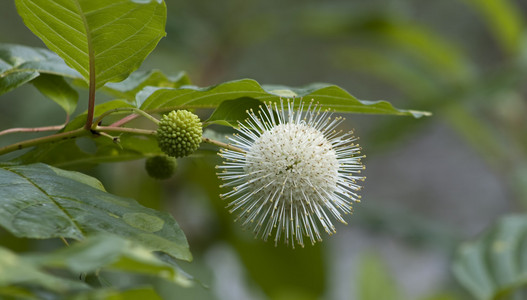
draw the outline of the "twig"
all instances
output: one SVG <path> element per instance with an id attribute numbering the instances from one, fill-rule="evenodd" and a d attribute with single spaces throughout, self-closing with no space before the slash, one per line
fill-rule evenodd
<path id="1" fill-rule="evenodd" d="M 223 148 L 235 151 L 242 153 L 246 153 L 247 152 L 242 149 L 225 143 L 210 139 L 211 138 L 202 137 L 202 141 L 206 143 L 212 144 L 217 146 Z"/>
<path id="2" fill-rule="evenodd" d="M 42 127 L 22 128 L 12 128 L 1 131 L 0 132 L 0 136 L 3 135 L 14 133 L 27 132 L 25 133 L 32 132 L 37 132 L 54 131 L 62 129 L 65 125 L 63 123 L 62 125 L 42 126 Z"/>
<path id="3" fill-rule="evenodd" d="M 2 155 L 14 151 L 19 150 L 33 146 L 41 144 L 60 141 L 79 137 L 91 134 L 91 132 L 82 128 L 80 128 L 75 130 L 66 132 L 59 133 L 48 136 L 32 139 L 16 143 L 0 148 L 0 155 Z"/>

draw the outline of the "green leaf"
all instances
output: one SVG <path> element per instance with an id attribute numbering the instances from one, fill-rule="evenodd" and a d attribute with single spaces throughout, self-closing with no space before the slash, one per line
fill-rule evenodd
<path id="1" fill-rule="evenodd" d="M 152 276 L 161 278 L 183 286 L 188 286 L 192 284 L 189 277 L 176 266 L 171 265 L 158 258 L 155 254 L 148 249 L 134 242 L 115 235 L 99 234 L 88 238 L 70 247 L 59 250 L 49 254 L 28 255 L 27 257 L 36 265 L 47 268 L 63 268 L 71 271 L 75 273 L 93 273 L 101 270 L 114 272 L 133 273 Z"/>
<path id="2" fill-rule="evenodd" d="M 165 74 L 158 70 L 153 70 L 148 72 L 141 71 L 137 71 L 131 74 L 128 78 L 121 82 L 115 83 L 107 83 L 103 89 L 116 97 L 126 99 L 130 102 L 135 102 L 136 94 L 146 86 L 165 87 L 176 88 L 181 86 L 190 84 L 190 80 L 186 74 L 187 73 L 181 72 L 173 77 L 167 77 Z"/>
<path id="3" fill-rule="evenodd" d="M 131 108 L 135 106 L 122 100 L 112 100 L 95 106 L 94 111 L 94 118 L 96 119 L 104 113 L 111 110 L 119 108 Z M 83 127 L 86 121 L 87 115 L 87 110 L 82 113 L 69 122 L 65 128 L 65 131 L 69 131 L 77 129 Z M 122 112 L 125 113 L 130 113 L 128 112 Z M 119 115 L 118 113 L 114 115 Z"/>
<path id="4" fill-rule="evenodd" d="M 163 300 L 156 292 L 152 287 L 144 287 L 142 288 L 136 288 L 123 291 L 119 291 L 111 289 L 107 289 L 85 292 L 79 293 L 73 297 L 69 298 L 72 300 L 90 300 L 94 299 L 103 300 L 142 300 L 146 299 L 151 300 Z"/>
<path id="5" fill-rule="evenodd" d="M 61 76 L 44 74 L 36 78 L 32 81 L 33 85 L 43 94 L 61 106 L 65 111 L 67 115 L 71 115 L 75 111 L 78 100 L 78 94 Z"/>
<path id="6" fill-rule="evenodd" d="M 463 243 L 458 249 L 453 266 L 454 274 L 460 283 L 479 300 L 498 299 L 525 299 L 525 291 L 521 289 L 527 285 L 527 216 L 523 215 L 503 217 L 488 230 L 477 239 Z"/>
<path id="7" fill-rule="evenodd" d="M 258 100 L 251 98 L 246 97 L 242 97 L 234 100 L 227 100 L 221 103 L 208 119 L 205 122 L 206 125 L 213 124 L 218 124 L 232 127 L 237 126 L 237 122 L 240 122 L 248 118 L 248 114 L 247 111 L 251 109 L 257 111 L 262 102 Z"/>
<path id="8" fill-rule="evenodd" d="M 114 235 L 98 234 L 65 248 L 48 253 L 35 253 L 18 255 L 0 246 L 0 297 L 4 296 L 13 299 L 17 296 L 26 299 L 32 296 L 36 299 L 41 299 L 38 294 L 43 287 L 47 292 L 56 295 L 57 299 L 62 299 L 61 295 L 67 294 L 74 296 L 70 299 L 114 299 L 119 296 L 123 299 L 146 299 L 139 296 L 151 299 L 159 299 L 158 295 L 150 288 L 138 288 L 140 284 L 151 283 L 149 279 L 139 279 L 145 282 L 135 282 L 133 289 L 129 289 L 131 285 L 126 280 L 122 281 L 108 280 L 111 287 L 95 288 L 79 281 L 79 274 L 87 274 L 97 277 L 113 274 L 119 276 L 140 275 L 167 282 L 182 287 L 188 287 L 193 284 L 193 279 L 181 270 L 177 265 L 166 262 L 148 249 L 138 245 L 132 241 Z"/>
<path id="9" fill-rule="evenodd" d="M 123 80 L 132 72 L 136 70 L 149 53 L 154 49 L 160 39 L 165 35 L 166 7 L 162 0 L 139 1 L 127 0 L 123 1 L 89 0 L 15 0 L 18 11 L 26 25 L 30 29 L 53 51 L 57 53 L 71 67 L 79 72 L 86 82 L 90 82 L 90 74 L 93 69 L 95 74 L 96 87 L 102 87 L 106 82 Z"/>
<path id="10" fill-rule="evenodd" d="M 47 74 L 75 78 L 80 77 L 80 74 L 66 65 L 62 59 L 54 53 L 48 50 L 40 48 L 35 48 L 11 44 L 0 44 L 0 95 L 18 87 L 32 80 L 42 74 Z"/>
<path id="11" fill-rule="evenodd" d="M 300 88 L 292 88 L 284 86 L 261 86 L 258 82 L 248 79 L 242 79 L 204 88 L 193 86 L 186 86 L 179 88 L 164 88 L 146 87 L 139 93 L 137 98 L 143 110 L 179 108 L 189 107 L 202 108 L 212 108 L 216 107 L 226 100 L 232 100 L 244 97 L 252 98 L 264 102 L 277 102 L 281 98 L 303 97 L 307 100 L 313 99 L 323 107 L 333 109 L 340 112 L 402 115 L 418 117 L 429 115 L 429 113 L 417 111 L 396 109 L 387 101 L 371 101 L 359 100 L 338 86 L 321 83 L 313 84 Z"/>
<path id="12" fill-rule="evenodd" d="M 169 214 L 156 211 L 142 206 L 133 200 L 109 194 L 94 186 L 101 186 L 94 183 L 95 178 L 87 184 L 86 175 L 60 170 L 43 164 L 19 165 L 5 165 L 0 168 L 0 186 L 2 186 L 2 208 L 0 212 L 0 225 L 17 237 L 40 238 L 56 238 L 60 237 L 81 240 L 91 233 L 100 232 L 106 232 L 116 234 L 128 238 L 149 249 L 163 251 L 179 259 L 191 260 L 191 256 L 185 236 L 174 219 Z M 82 178 L 74 180 L 77 175 Z"/>
<path id="13" fill-rule="evenodd" d="M 142 288 L 136 288 L 123 291 L 119 291 L 111 289 L 106 289 L 86 292 L 78 293 L 74 296 L 68 299 L 75 300 L 90 300 L 94 299 L 103 300 L 142 300 L 146 299 L 151 300 L 163 300 L 156 292 L 152 287 L 144 287 Z"/>
<path id="14" fill-rule="evenodd" d="M 520 8 L 512 2 L 514 1 L 506 0 L 497 1 L 491 0 L 464 0 L 478 9 L 483 16 L 489 27 L 503 48 L 509 53 L 516 54 L 525 45 L 521 45 L 525 42 L 525 23 Z"/>
<path id="15" fill-rule="evenodd" d="M 17 255 L 6 248 L 0 247 L 0 287 L 32 283 L 52 291 L 61 292 L 69 290 L 74 290 L 89 289 L 88 285 L 81 282 L 57 277 L 44 272 L 40 268 L 23 257 Z M 17 293 L 14 295 L 23 295 L 28 293 L 21 290 L 12 290 L 0 289 L 0 295 L 10 293 Z"/>
<path id="16" fill-rule="evenodd" d="M 358 284 L 359 300 L 367 300 L 390 299 L 390 300 L 403 299 L 400 292 L 394 277 L 390 275 L 388 270 L 381 258 L 375 255 L 369 254 L 361 258 L 360 272 L 357 284 Z"/>

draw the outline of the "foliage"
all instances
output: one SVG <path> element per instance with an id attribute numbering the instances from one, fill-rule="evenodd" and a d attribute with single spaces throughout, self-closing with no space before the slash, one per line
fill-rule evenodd
<path id="1" fill-rule="evenodd" d="M 200 192 L 215 200 L 219 193 L 212 156 L 223 143 L 216 131 L 225 132 L 246 119 L 248 110 L 256 110 L 264 103 L 297 97 L 312 99 L 324 108 L 344 113 L 421 117 L 430 115 L 426 110 L 445 120 L 510 181 L 517 202 L 524 205 L 527 198 L 525 121 L 520 90 L 527 71 L 525 21 L 512 1 L 466 0 L 466 6 L 478 11 L 494 36 L 505 61 L 491 70 L 481 69 L 473 56 L 438 32 L 402 16 L 385 12 L 355 15 L 343 10 L 326 10 L 324 6 L 307 7 L 294 16 L 303 34 L 324 41 L 325 63 L 377 77 L 401 93 L 409 105 L 421 110 L 398 109 L 388 102 L 360 100 L 339 86 L 325 83 L 315 83 L 297 87 L 263 84 L 251 79 L 232 80 L 204 87 L 194 85 L 184 71 L 172 77 L 160 70 L 136 71 L 166 34 L 167 8 L 164 0 L 95 1 L 91 0 L 15 0 L 18 13 L 26 25 L 49 49 L 0 43 L 0 95 L 31 84 L 66 113 L 64 126 L 6 129 L 1 134 L 52 131 L 39 137 L 14 142 L 0 148 L 0 156 L 27 148 L 26 152 L 0 165 L 0 227 L 6 240 L 50 242 L 54 249 L 38 248 L 36 253 L 18 253 L 2 242 L 0 246 L 0 298 L 29 299 L 145 299 L 157 299 L 194 284 L 194 279 L 181 270 L 177 264 L 193 259 L 187 238 L 173 216 L 157 207 L 107 192 L 99 180 L 89 175 L 95 166 L 154 157 L 163 154 L 157 143 L 154 117 L 174 110 L 187 109 L 205 117 L 203 123 L 214 145 L 204 145 L 187 160 L 178 162 L 182 186 L 205 182 Z M 521 299 L 525 282 L 524 261 L 525 216 L 515 216 L 504 219 L 475 241 L 462 244 L 453 263 L 456 277 L 476 299 Z M 218 213 L 220 226 L 234 233 L 225 239 L 239 254 L 251 277 L 266 295 L 275 298 L 318 298 L 327 287 L 323 252 L 319 246 L 293 251 L 250 241 L 231 224 L 231 220 Z M 358 279 L 358 299 L 402 299 L 406 294 L 377 255 L 362 256 Z M 380 148 L 400 140 L 401 136 L 416 128 L 410 118 L 388 118 L 378 123 L 367 139 Z M 260 19 L 255 17 L 251 26 L 237 26 L 231 29 L 247 44 L 254 41 L 253 31 L 266 31 Z M 425 299 L 458 299 L 457 293 L 435 293 Z M 151 183 L 143 182 L 126 188 L 135 192 Z M 276 274 L 275 265 L 270 262 L 288 266 Z M 62 240 L 64 248 L 53 244 L 53 240 Z M 354 43 L 340 42 L 353 35 Z M 223 203 L 217 202 L 213 209 L 222 210 Z M 190 241 L 198 232 L 186 232 Z M 413 234 L 426 226 L 416 225 Z M 419 234 L 433 241 L 428 232 Z M 138 193 L 130 192 L 134 198 L 144 197 Z M 78 106 L 88 108 L 80 114 Z M 419 127 L 428 119 L 422 118 Z"/>
<path id="2" fill-rule="evenodd" d="M 402 115 L 420 117 L 429 113 L 397 109 L 385 101 L 363 101 L 357 99 L 341 88 L 331 84 L 312 84 L 302 88 L 262 85 L 251 79 L 236 80 L 204 88 L 190 85 L 190 79 L 183 73 L 175 77 L 167 76 L 160 71 L 134 72 L 165 34 L 166 8 L 163 0 L 142 1 L 130 0 L 117 2 L 82 0 L 41 1 L 15 0 L 16 7 L 26 26 L 45 43 L 50 50 L 11 44 L 0 44 L 0 93 L 5 93 L 30 83 L 64 110 L 67 116 L 65 127 L 5 130 L 2 134 L 31 131 L 59 131 L 40 137 L 21 141 L 0 148 L 0 155 L 26 148 L 33 148 L 0 167 L 0 181 L 2 195 L 1 226 L 13 236 L 19 238 L 42 239 L 60 238 L 68 247 L 48 253 L 18 254 L 1 247 L 0 294 L 9 297 L 53 297 L 66 296 L 78 299 L 94 297 L 101 298 L 154 296 L 154 290 L 138 288 L 138 284 L 149 282 L 142 279 L 132 285 L 113 280 L 108 287 L 104 274 L 115 272 L 125 273 L 128 277 L 135 273 L 170 281 L 177 285 L 188 286 L 192 281 L 178 269 L 174 259 L 192 260 L 186 238 L 172 216 L 143 206 L 133 200 L 109 194 L 97 179 L 81 173 L 57 168 L 80 169 L 103 163 L 138 159 L 160 155 L 155 130 L 150 127 L 132 127 L 127 123 L 141 117 L 159 123 L 151 114 L 167 112 L 174 109 L 215 108 L 206 123 L 232 127 L 247 118 L 246 109 L 256 108 L 263 102 L 276 102 L 283 98 L 305 97 L 315 99 L 323 107 L 342 112 Z M 76 110 L 79 94 L 72 84 L 88 88 L 87 111 L 69 119 Z M 96 103 L 97 90 L 118 98 L 102 103 Z M 74 279 L 79 274 L 85 280 Z M 165 254 L 155 255 L 153 251 Z"/>

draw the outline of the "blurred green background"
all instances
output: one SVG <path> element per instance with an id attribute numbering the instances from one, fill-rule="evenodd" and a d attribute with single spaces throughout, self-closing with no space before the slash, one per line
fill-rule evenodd
<path id="1" fill-rule="evenodd" d="M 142 161 L 113 164 L 83 171 L 100 178 L 110 192 L 136 199 L 146 206 L 171 211 L 186 234 L 196 261 L 181 266 L 205 285 L 177 291 L 178 299 L 429 299 L 469 299 L 468 295 L 453 278 L 451 268 L 453 251 L 460 242 L 475 236 L 502 215 L 523 212 L 527 206 L 527 60 L 526 1 L 488 0 L 455 0 L 433 1 L 404 0 L 374 1 L 279 1 L 275 0 L 179 1 L 166 0 L 168 10 L 167 35 L 142 66 L 142 70 L 159 69 L 170 76 L 186 70 L 194 84 L 203 86 L 241 78 L 253 78 L 261 83 L 299 86 L 314 82 L 327 82 L 339 85 L 360 99 L 386 99 L 397 107 L 432 111 L 435 115 L 425 119 L 385 116 L 348 115 L 346 127 L 355 128 L 366 156 L 366 179 L 362 203 L 357 204 L 349 226 L 337 225 L 337 234 L 316 245 L 294 250 L 253 239 L 250 233 L 243 232 L 224 208 L 213 167 L 219 159 L 205 148 L 192 158 L 180 159 L 177 175 L 169 181 L 159 182 L 146 177 Z M 0 129 L 61 124 L 64 113 L 29 85 L 0 96 Z M 23 24 L 12 1 L 0 1 L 0 42 L 44 46 Z M 20 251 L 57 246 L 50 242 L 19 240 L 0 230 L 1 244 Z M 174 296 L 173 287 L 157 283 L 157 290 L 169 300 Z M 0 141 L 4 146 L 18 137 L 7 136 Z M 105 101 L 107 96 L 99 95 L 98 102 Z M 87 92 L 81 91 L 81 104 Z"/>

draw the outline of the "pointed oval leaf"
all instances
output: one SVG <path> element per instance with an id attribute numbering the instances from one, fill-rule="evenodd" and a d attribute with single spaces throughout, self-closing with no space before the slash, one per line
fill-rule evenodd
<path id="1" fill-rule="evenodd" d="M 454 274 L 460 283 L 464 285 L 466 289 L 470 291 L 475 298 L 480 300 L 503 299 L 518 292 L 527 285 L 527 216 L 510 216 L 503 218 L 477 239 L 463 244 L 459 248 L 454 261 L 453 268 Z M 524 299 L 520 297 L 515 299 Z"/>
<path id="2" fill-rule="evenodd" d="M 65 111 L 67 115 L 71 115 L 75 110 L 77 105 L 78 99 L 78 93 L 65 81 L 63 77 L 55 75 L 43 74 L 32 81 L 33 85 L 43 94 L 49 98 L 62 107 Z"/>
<path id="3" fill-rule="evenodd" d="M 418 117 L 430 115 L 426 112 L 396 109 L 388 101 L 371 101 L 359 100 L 340 87 L 323 83 L 313 84 L 299 88 L 292 88 L 284 86 L 263 86 L 251 79 L 242 79 L 204 88 L 193 86 L 184 86 L 180 88 L 165 88 L 147 87 L 138 93 L 137 100 L 143 110 L 148 110 L 190 107 L 201 108 L 212 108 L 216 107 L 226 100 L 233 100 L 238 98 L 247 97 L 266 102 L 270 101 L 275 102 L 282 98 L 298 98 L 313 99 L 323 107 L 333 109 L 339 112 L 402 115 Z"/>
<path id="4" fill-rule="evenodd" d="M 126 99 L 130 102 L 135 102 L 136 94 L 146 86 L 165 87 L 177 88 L 181 86 L 190 84 L 190 80 L 186 73 L 182 72 L 173 77 L 166 76 L 164 73 L 158 70 L 153 70 L 149 72 L 137 71 L 131 74 L 128 78 L 121 82 L 113 83 L 108 83 L 103 89 L 114 96 L 120 98 Z"/>
<path id="5" fill-rule="evenodd" d="M 38 267 L 63 268 L 78 273 L 91 273 L 99 271 L 109 271 L 118 272 L 135 273 L 162 278 L 183 286 L 188 286 L 192 284 L 191 277 L 179 269 L 177 265 L 168 263 L 146 248 L 120 236 L 105 234 L 98 234 L 89 237 L 82 241 L 74 244 L 70 247 L 64 248 L 48 254 L 37 254 L 27 255 L 28 260 Z"/>
<path id="6" fill-rule="evenodd" d="M 15 0 L 16 6 L 26 25 L 30 29 L 53 51 L 63 58 L 67 64 L 80 73 L 87 83 L 90 77 L 90 73 L 94 70 L 95 74 L 96 87 L 100 87 L 110 81 L 121 81 L 137 68 L 165 34 L 166 6 L 162 0 L 135 1 L 131 0 L 118 1 L 96 0 Z"/>
<path id="7" fill-rule="evenodd" d="M 227 100 L 221 103 L 212 114 L 204 123 L 205 127 L 211 124 L 217 124 L 234 127 L 240 122 L 248 118 L 248 110 L 252 110 L 257 111 L 262 102 L 252 98 L 245 97 L 232 100 Z"/>
<path id="8" fill-rule="evenodd" d="M 12 44 L 0 44 L 0 95 L 18 87 L 32 80 L 42 74 L 47 74 L 73 78 L 79 78 L 81 75 L 76 71 L 67 66 L 59 56 L 48 50 L 41 48 L 36 48 Z"/>
<path id="9" fill-rule="evenodd" d="M 81 282 L 58 277 L 45 272 L 31 262 L 7 249 L 0 247 L 0 287 L 7 286 L 28 284 L 28 283 L 40 286 L 52 291 L 63 292 L 70 290 L 88 290 L 89 286 Z M 12 298 L 16 300 L 21 298 Z M 2 296 L 1 291 L 0 296 Z"/>
<path id="10" fill-rule="evenodd" d="M 106 232 L 126 237 L 151 250 L 163 251 L 179 259 L 191 260 L 191 256 L 185 236 L 174 219 L 167 213 L 159 212 L 142 206 L 133 200 L 116 196 L 105 192 L 91 181 L 86 181 L 86 175 L 79 176 L 80 180 L 73 179 L 78 173 L 61 170 L 42 164 L 30 165 L 5 165 L 0 167 L 0 183 L 2 194 L 2 201 L 0 205 L 0 225 L 17 237 L 40 238 L 54 238 L 61 237 L 82 240 L 90 233 L 101 232 Z"/>

